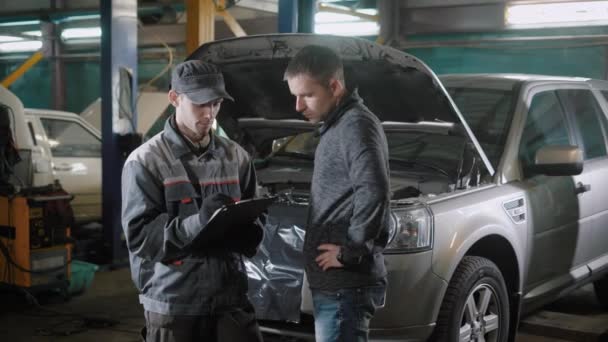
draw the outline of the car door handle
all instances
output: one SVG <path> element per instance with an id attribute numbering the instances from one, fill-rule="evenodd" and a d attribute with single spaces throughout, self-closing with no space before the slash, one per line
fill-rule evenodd
<path id="1" fill-rule="evenodd" d="M 578 182 L 576 185 L 575 192 L 577 195 L 591 190 L 591 185 L 587 184 L 583 184 L 582 182 Z"/>
<path id="2" fill-rule="evenodd" d="M 53 170 L 58 171 L 70 171 L 72 168 L 73 167 L 69 164 L 58 164 L 60 165 L 55 165 L 53 166 Z"/>

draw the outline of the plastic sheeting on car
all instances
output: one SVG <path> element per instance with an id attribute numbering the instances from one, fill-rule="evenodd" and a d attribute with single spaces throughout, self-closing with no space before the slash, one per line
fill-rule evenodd
<path id="1" fill-rule="evenodd" d="M 301 293 L 304 271 L 304 261 L 302 252 L 305 232 L 303 225 L 306 219 L 306 207 L 298 206 L 279 205 L 270 207 L 264 230 L 264 237 L 257 253 L 254 257 L 245 261 L 249 280 L 249 297 L 256 310 L 257 319 L 299 322 L 300 316 Z"/>

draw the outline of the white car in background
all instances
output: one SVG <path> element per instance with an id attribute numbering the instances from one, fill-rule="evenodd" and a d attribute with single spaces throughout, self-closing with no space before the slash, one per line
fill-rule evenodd
<path id="1" fill-rule="evenodd" d="M 49 110 L 33 109 L 25 109 L 20 99 L 8 89 L 0 85 L 0 105 L 8 111 L 11 122 L 11 131 L 22 161 L 16 164 L 14 173 L 8 181 L 19 188 L 38 187 L 46 186 L 58 180 L 66 191 L 74 195 L 73 206 L 75 217 L 77 223 L 84 223 L 101 220 L 101 133 L 77 115 L 73 113 Z"/>
<path id="2" fill-rule="evenodd" d="M 25 109 L 25 115 L 28 127 L 35 145 L 33 150 L 36 154 L 34 161 L 34 170 L 38 169 L 52 173 L 52 179 L 58 179 L 66 191 L 75 196 L 72 202 L 76 223 L 81 224 L 102 221 L 102 155 L 101 132 L 101 100 L 98 99 L 92 103 L 79 115 L 71 112 L 42 109 Z M 143 135 L 157 125 L 161 130 L 165 120 L 158 120 L 167 116 L 169 104 L 166 92 L 151 92 L 145 91 L 140 93 L 137 105 L 139 115 L 137 121 L 137 131 Z M 40 167 L 45 163 L 51 167 Z"/>
<path id="3" fill-rule="evenodd" d="M 17 96 L 4 87 L 0 86 L 0 104 L 8 109 L 11 116 L 11 128 L 23 162 L 16 164 L 14 184 L 23 187 L 31 187 L 46 186 L 58 180 L 64 189 L 75 197 L 72 202 L 76 223 L 81 224 L 92 222 L 100 222 L 102 218 L 102 158 L 101 127 L 101 100 L 94 101 L 81 115 L 64 111 L 25 108 Z M 138 117 L 138 132 L 145 133 L 157 125 L 161 130 L 169 105 L 166 92 L 143 92 L 138 100 L 138 112 L 147 113 Z"/>
<path id="4" fill-rule="evenodd" d="M 102 212 L 102 149 L 101 132 L 74 113 L 44 109 L 33 109 L 25 108 L 25 115 L 26 121 L 34 144 L 33 149 L 38 157 L 33 160 L 35 174 L 37 170 L 44 173 L 45 168 L 39 165 L 50 163 L 50 170 L 53 179 L 57 179 L 66 191 L 74 196 L 72 203 L 76 222 L 81 224 L 101 220 Z M 35 186 L 47 184 L 32 184 Z"/>

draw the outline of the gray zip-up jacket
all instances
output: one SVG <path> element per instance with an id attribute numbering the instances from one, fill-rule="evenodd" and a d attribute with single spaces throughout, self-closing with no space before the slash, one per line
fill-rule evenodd
<path id="1" fill-rule="evenodd" d="M 344 97 L 339 105 L 327 118 L 318 131 L 320 138 L 315 154 L 308 225 L 305 238 L 304 250 L 307 276 L 311 288 L 330 290 L 374 285 L 386 280 L 386 270 L 382 252 L 388 242 L 389 214 L 389 173 L 387 141 L 380 122 L 369 110 L 355 91 Z M 324 272 L 314 260 L 321 252 L 316 248 L 323 243 L 330 243 L 342 246 L 342 259 L 345 264 L 345 268 L 332 268 Z"/>
<path id="2" fill-rule="evenodd" d="M 237 200 L 255 197 L 256 177 L 250 158 L 245 150 L 231 140 L 213 135 L 206 151 L 199 156 L 194 153 L 181 135 L 175 130 L 174 115 L 165 124 L 164 131 L 155 136 L 131 153 L 124 166 L 122 177 L 122 223 L 130 258 L 132 278 L 140 293 L 140 300 L 145 310 L 168 315 L 202 315 L 247 305 L 247 278 L 241 256 L 224 248 L 209 249 L 193 246 L 192 242 L 199 235 L 206 223 L 206 218 L 199 212 L 202 199 L 214 193 L 221 192 Z"/>

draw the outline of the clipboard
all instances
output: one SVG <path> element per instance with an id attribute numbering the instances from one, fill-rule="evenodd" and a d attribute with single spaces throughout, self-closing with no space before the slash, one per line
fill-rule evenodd
<path id="1" fill-rule="evenodd" d="M 236 233 L 233 227 L 246 226 L 251 224 L 261 215 L 267 210 L 269 206 L 277 200 L 278 196 L 267 197 L 248 199 L 226 205 L 216 210 L 198 236 L 195 240 L 194 244 L 201 244 L 210 245 L 208 244 L 224 239 L 228 233 Z"/>

